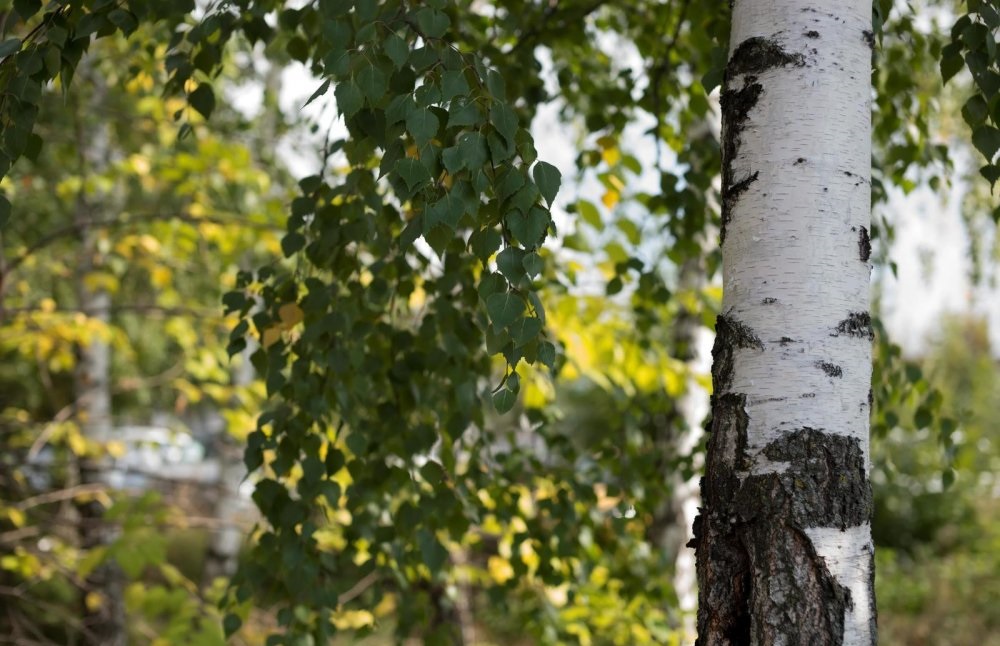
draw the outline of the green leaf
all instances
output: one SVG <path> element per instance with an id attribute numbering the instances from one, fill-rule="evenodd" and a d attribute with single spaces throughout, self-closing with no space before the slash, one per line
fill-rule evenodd
<path id="1" fill-rule="evenodd" d="M 477 289 L 479 297 L 485 302 L 493 295 L 502 292 L 506 292 L 508 286 L 507 282 L 503 277 L 496 273 L 490 272 L 486 272 L 481 278 Z"/>
<path id="2" fill-rule="evenodd" d="M 560 187 L 561 181 L 561 173 L 555 166 L 543 161 L 538 161 L 534 167 L 533 172 L 533 176 L 542 196 L 551 207 L 554 199 Z"/>
<path id="3" fill-rule="evenodd" d="M 411 193 L 424 184 L 429 182 L 431 178 L 430 174 L 426 167 L 417 160 L 412 158 L 407 157 L 399 160 L 396 164 L 396 171 L 406 184 Z"/>
<path id="4" fill-rule="evenodd" d="M 335 95 L 339 111 L 344 118 L 348 119 L 358 112 L 363 105 L 364 101 L 363 95 L 359 87 L 352 81 L 347 81 L 338 84 L 335 89 Z"/>
<path id="5" fill-rule="evenodd" d="M 368 65 L 361 70 L 357 77 L 357 83 L 362 93 L 368 100 L 371 105 L 376 104 L 386 92 L 387 88 L 387 80 L 386 76 L 379 68 L 374 65 Z"/>
<path id="6" fill-rule="evenodd" d="M 585 222 L 598 231 L 603 231 L 604 227 L 604 223 L 596 206 L 591 202 L 584 200 L 579 200 L 576 204 L 577 211 Z"/>
<path id="7" fill-rule="evenodd" d="M 496 69 L 489 69 L 486 78 L 486 84 L 493 97 L 502 101 L 506 98 L 505 82 L 503 77 Z"/>
<path id="8" fill-rule="evenodd" d="M 962 115 L 967 124 L 974 127 L 984 122 L 988 114 L 988 107 L 985 100 L 979 95 L 974 95 L 965 103 L 962 109 Z"/>
<path id="9" fill-rule="evenodd" d="M 1000 166 L 988 164 L 980 168 L 980 174 L 990 182 L 991 188 L 1000 178 Z"/>
<path id="10" fill-rule="evenodd" d="M 12 205 L 5 195 L 0 194 L 0 230 L 6 225 L 10 218 L 12 211 Z"/>
<path id="11" fill-rule="evenodd" d="M 331 83 L 329 79 L 327 79 L 316 89 L 308 99 L 303 106 L 304 107 L 308 106 L 321 96 L 325 95 L 328 91 Z"/>
<path id="12" fill-rule="evenodd" d="M 26 21 L 36 14 L 41 9 L 42 5 L 41 0 L 14 0 L 13 7 L 23 21 Z"/>
<path id="13" fill-rule="evenodd" d="M 37 133 L 31 133 L 28 138 L 27 143 L 24 149 L 23 155 L 32 162 L 36 162 L 43 146 L 43 140 Z"/>
<path id="14" fill-rule="evenodd" d="M 539 206 L 533 206 L 525 213 L 518 210 L 511 210 L 506 217 L 506 223 L 511 232 L 525 247 L 532 248 L 538 245 L 547 229 L 550 221 L 549 212 Z"/>
<path id="15" fill-rule="evenodd" d="M 202 83 L 188 96 L 188 100 L 191 106 L 207 119 L 209 118 L 215 106 L 215 98 L 212 86 L 206 83 Z"/>
<path id="16" fill-rule="evenodd" d="M 320 9 L 323 14 L 328 17 L 336 17 L 341 16 L 349 12 L 352 6 L 352 0 L 320 0 Z"/>
<path id="17" fill-rule="evenodd" d="M 456 96 L 465 96 L 470 90 L 463 71 L 461 70 L 451 70 L 443 72 L 441 80 L 441 101 L 449 101 Z"/>
<path id="18" fill-rule="evenodd" d="M 503 388 L 493 395 L 493 403 L 497 412 L 502 415 L 510 411 L 518 400 L 516 394 L 506 388 Z"/>
<path id="19" fill-rule="evenodd" d="M 461 218 L 465 211 L 463 203 L 456 191 L 452 190 L 445 193 L 442 198 L 427 208 L 424 218 L 424 233 L 428 232 L 434 227 L 440 224 L 446 225 L 451 231 L 455 231 Z"/>
<path id="20" fill-rule="evenodd" d="M 961 45 L 958 43 L 952 43 L 942 48 L 942 55 L 940 65 L 943 83 L 946 83 L 960 71 L 964 66 L 964 61 L 961 54 Z"/>
<path id="21" fill-rule="evenodd" d="M 532 278 L 541 274 L 545 264 L 539 254 L 533 252 L 526 255 L 522 261 L 522 264 L 528 276 Z"/>
<path id="22" fill-rule="evenodd" d="M 525 250 L 514 247 L 508 247 L 501 252 L 497 257 L 497 265 L 499 270 L 512 284 L 516 285 L 520 283 L 526 276 L 523 264 L 523 260 L 526 254 Z"/>
<path id="23" fill-rule="evenodd" d="M 440 125 L 438 118 L 430 109 L 424 108 L 415 108 L 409 114 L 406 119 L 406 126 L 407 130 L 413 137 L 418 147 L 421 147 L 436 135 Z"/>
<path id="24" fill-rule="evenodd" d="M 482 135 L 477 132 L 470 132 L 462 135 L 457 145 L 463 167 L 473 171 L 479 170 L 486 162 L 488 157 L 485 140 Z"/>
<path id="25" fill-rule="evenodd" d="M 486 300 L 487 311 L 495 329 L 499 331 L 507 328 L 525 313 L 526 306 L 522 298 L 514 292 L 505 291 L 492 294 Z"/>
<path id="26" fill-rule="evenodd" d="M 992 161 L 998 149 L 1000 149 L 1000 130 L 994 127 L 987 125 L 982 125 L 974 129 L 972 137 L 972 141 L 974 145 L 984 156 L 988 161 Z"/>
<path id="27" fill-rule="evenodd" d="M 497 197 L 502 201 L 506 200 L 517 193 L 525 184 L 525 178 L 523 174 L 512 168 L 510 168 L 500 179 L 496 188 Z"/>
<path id="28" fill-rule="evenodd" d="M 500 135 L 511 145 L 516 145 L 516 136 L 518 125 L 518 118 L 512 109 L 504 102 L 496 101 L 492 103 L 490 113 L 490 121 Z"/>
<path id="29" fill-rule="evenodd" d="M 554 370 L 555 366 L 556 354 L 555 346 L 550 342 L 541 342 L 538 351 L 538 360 L 540 361 L 551 370 Z"/>
<path id="30" fill-rule="evenodd" d="M 227 639 L 229 638 L 238 631 L 242 624 L 242 619 L 238 616 L 232 613 L 227 613 L 223 621 L 224 634 Z"/>
<path id="31" fill-rule="evenodd" d="M 491 227 L 477 231 L 470 236 L 469 241 L 469 246 L 483 264 L 486 264 L 491 256 L 498 250 L 502 242 L 501 234 L 496 229 Z"/>
<path id="32" fill-rule="evenodd" d="M 432 8 L 425 7 L 416 13 L 416 19 L 422 35 L 429 38 L 442 38 L 450 25 L 450 20 L 448 16 L 440 11 Z"/>
<path id="33" fill-rule="evenodd" d="M 301 233 L 295 232 L 288 233 L 282 238 L 281 245 L 285 257 L 290 257 L 305 246 L 306 239 Z"/>
<path id="34" fill-rule="evenodd" d="M 542 323 L 540 319 L 533 317 L 525 317 L 517 320 L 510 328 L 511 337 L 515 344 L 515 348 L 523 346 L 536 338 L 542 329 Z"/>
<path id="35" fill-rule="evenodd" d="M 426 565 L 433 575 L 438 573 L 444 564 L 448 555 L 447 551 L 439 542 L 432 532 L 425 528 L 422 528 L 417 531 L 417 541 L 423 562 Z"/>
<path id="36" fill-rule="evenodd" d="M 10 38 L 0 43 L 0 58 L 4 58 L 18 51 L 21 46 L 21 40 L 18 38 Z"/>
<path id="37" fill-rule="evenodd" d="M 450 103 L 449 110 L 448 127 L 469 126 L 474 126 L 479 124 L 480 118 L 479 110 L 475 102 L 470 101 L 465 97 L 457 97 Z"/>
<path id="38" fill-rule="evenodd" d="M 108 15 L 108 20 L 122 31 L 125 36 L 131 35 L 138 28 L 138 22 L 134 14 L 126 10 L 118 8 L 111 11 Z"/>
<path id="39" fill-rule="evenodd" d="M 406 42 L 395 32 L 391 32 L 384 42 L 383 47 L 387 55 L 397 69 L 401 69 L 405 64 L 409 56 L 409 48 Z"/>

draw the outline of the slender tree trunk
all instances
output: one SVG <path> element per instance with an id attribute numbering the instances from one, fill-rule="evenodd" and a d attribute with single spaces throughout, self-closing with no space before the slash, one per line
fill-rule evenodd
<path id="1" fill-rule="evenodd" d="M 696 570 L 693 555 L 683 546 L 692 539 L 691 528 L 700 501 L 696 478 L 685 480 L 679 472 L 673 475 L 674 484 L 672 502 L 677 521 L 671 533 L 675 566 L 673 583 L 682 617 L 682 644 L 693 643 L 695 628 L 693 613 L 697 606 Z M 677 349 L 677 357 L 685 362 L 689 370 L 685 391 L 677 405 L 685 429 L 676 443 L 677 455 L 690 455 L 703 436 L 703 424 L 707 411 L 706 392 L 696 382 L 694 374 L 704 369 L 700 368 L 699 337 L 707 332 L 700 322 L 700 314 L 685 309 L 676 321 L 675 342 Z M 698 293 L 705 286 L 706 274 L 701 258 L 691 258 L 681 266 L 678 284 L 679 292 Z"/>
<path id="2" fill-rule="evenodd" d="M 75 376 L 76 413 L 81 432 L 87 439 L 103 444 L 111 438 L 112 427 L 111 376 L 111 347 L 105 338 L 96 336 L 80 346 Z M 127 638 L 123 572 L 113 561 L 109 560 L 96 567 L 87 579 L 88 596 L 84 600 L 83 615 L 90 635 L 88 639 L 93 646 L 126 646 Z M 81 189 L 75 208 L 74 223 L 82 236 L 77 269 L 76 286 L 80 307 L 86 316 L 106 326 L 110 320 L 111 296 L 106 289 L 94 286 L 88 281 L 101 266 L 97 234 L 91 225 L 96 218 L 96 202 Z M 76 115 L 76 131 L 81 176 L 85 182 L 88 175 L 98 173 L 107 168 L 110 161 L 111 132 L 106 123 L 90 129 L 87 122 L 89 116 L 82 111 Z M 79 540 L 83 550 L 92 550 L 111 544 L 118 532 L 104 523 L 104 505 L 95 499 L 79 505 Z M 107 484 L 104 461 L 87 457 L 79 460 L 79 480 L 81 484 Z M 102 78 L 94 81 L 95 93 L 85 105 L 96 107 L 103 103 Z M 112 199 L 106 199 L 101 210 L 113 213 Z"/>
<path id="3" fill-rule="evenodd" d="M 870 108 L 871 4 L 869 0 L 734 0 L 729 61 L 723 91 L 723 313 L 718 317 L 713 358 L 713 418 L 702 490 L 703 508 L 695 527 L 699 599 L 698 628 L 700 645 L 873 645 L 875 640 L 868 430 L 872 333 L 869 314 Z"/>

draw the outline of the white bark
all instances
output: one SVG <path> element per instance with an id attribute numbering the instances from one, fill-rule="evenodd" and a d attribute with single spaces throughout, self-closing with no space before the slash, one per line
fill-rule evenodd
<path id="1" fill-rule="evenodd" d="M 808 644 L 870 646 L 875 643 L 868 442 L 872 331 L 869 314 L 870 124 L 871 5 L 869 0 L 735 0 L 733 10 L 730 56 L 723 95 L 723 303 L 715 351 L 713 417 L 704 493 L 706 509 L 696 530 L 702 605 L 699 611 L 700 644 Z"/>
<path id="2" fill-rule="evenodd" d="M 725 243 L 723 311 L 750 327 L 764 344 L 763 352 L 744 350 L 737 355 L 732 391 L 748 394 L 748 436 L 753 464 L 765 472 L 772 467 L 759 464 L 759 450 L 790 429 L 809 427 L 858 438 L 867 459 L 871 347 L 846 334 L 835 334 L 837 325 L 852 313 L 868 313 L 870 265 L 859 260 L 859 229 L 870 227 L 870 50 L 861 35 L 872 27 L 870 2 L 780 0 L 742 1 L 734 8 L 732 39 L 734 46 L 752 37 L 771 39 L 787 51 L 805 56 L 803 67 L 778 67 L 758 75 L 765 89 L 751 111 L 733 167 L 737 179 L 757 173 L 757 180 L 734 205 Z M 830 377 L 820 365 L 842 368 L 842 377 Z"/>

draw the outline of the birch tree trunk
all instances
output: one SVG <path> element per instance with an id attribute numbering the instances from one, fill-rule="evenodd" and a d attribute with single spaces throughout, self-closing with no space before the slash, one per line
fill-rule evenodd
<path id="1" fill-rule="evenodd" d="M 106 338 L 97 335 L 79 346 L 75 378 L 76 412 L 82 434 L 88 439 L 102 445 L 111 439 L 113 423 L 111 392 L 111 346 Z M 105 288 L 93 286 L 88 279 L 101 270 L 103 262 L 94 222 L 116 212 L 116 200 L 109 196 L 91 197 L 81 188 L 75 205 L 74 223 L 81 237 L 76 279 L 76 289 L 81 310 L 89 318 L 105 326 L 110 322 L 111 295 Z M 88 632 L 86 641 L 94 646 L 126 646 L 127 632 L 124 593 L 125 583 L 123 571 L 110 559 L 95 567 L 85 582 L 88 592 L 98 593 L 99 602 L 94 606 L 84 601 L 83 616 Z M 89 129 L 87 110 L 102 108 L 104 103 L 103 79 L 86 64 L 81 66 L 81 78 L 92 78 L 94 93 L 80 107 L 75 119 L 80 174 L 84 178 L 102 173 L 111 163 L 111 132 L 107 122 Z M 82 549 L 93 550 L 110 545 L 118 536 L 117 530 L 105 522 L 105 506 L 95 499 L 79 504 L 79 538 Z M 79 480 L 81 484 L 107 484 L 106 461 L 84 456 L 79 461 Z"/>
<path id="2" fill-rule="evenodd" d="M 694 526 L 699 595 L 699 645 L 871 645 L 876 643 L 868 440 L 872 332 L 869 314 L 870 114 L 871 0 L 734 0 L 729 59 L 722 95 L 723 129 L 723 313 L 718 317 L 713 358 L 713 418 L 702 490 L 703 508 Z"/>

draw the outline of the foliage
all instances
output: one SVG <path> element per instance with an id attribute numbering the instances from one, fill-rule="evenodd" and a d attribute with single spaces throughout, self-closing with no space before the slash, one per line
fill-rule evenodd
<path id="1" fill-rule="evenodd" d="M 4 230 L 0 288 L 0 428 L 4 449 L 0 471 L 0 581 L 5 611 L 0 631 L 15 638 L 67 643 L 87 634 L 80 608 L 96 609 L 106 601 L 85 579 L 104 561 L 119 564 L 131 582 L 125 600 L 138 635 L 187 635 L 192 643 L 220 643 L 221 615 L 213 608 L 221 592 L 206 592 L 167 561 L 165 528 L 188 525 L 187 517 L 153 496 L 139 497 L 77 482 L 76 464 L 85 459 L 119 460 L 136 447 L 113 437 L 101 443 L 83 433 L 74 381 L 80 348 L 99 341 L 113 345 L 113 399 L 118 423 L 148 423 L 151 411 L 168 411 L 179 434 L 185 422 L 220 408 L 227 411 L 234 435 L 247 434 L 247 420 L 263 394 L 258 387 L 233 388 L 225 342 L 232 324 L 223 317 L 217 303 L 239 264 L 279 251 L 280 236 L 274 224 L 284 210 L 279 169 L 264 171 L 245 145 L 213 135 L 178 142 L 172 113 L 184 107 L 183 100 L 160 98 L 166 73 L 160 60 L 166 45 L 152 46 L 163 32 L 146 30 L 142 41 L 108 37 L 95 46 L 100 61 L 78 71 L 89 83 L 64 96 L 56 87 L 38 97 L 39 123 L 34 132 L 46 142 L 34 159 L 15 170 L 2 186 L 28 217 L 13 219 Z M 93 550 L 81 548 L 74 533 L 75 505 L 94 499 L 108 508 L 104 520 L 119 529 L 115 541 Z M 81 284 L 108 291 L 112 310 L 108 321 L 82 309 L 78 292 Z M 92 232 L 98 241 L 93 270 L 81 275 L 82 237 Z M 219 113 L 217 125 L 224 136 L 240 132 L 240 116 Z M 98 167 L 81 154 L 81 147 L 99 145 L 105 150 L 108 162 Z"/>
<path id="2" fill-rule="evenodd" d="M 11 390 L 23 404 L 5 407 L 14 442 L 30 448 L 41 421 L 56 419 L 48 438 L 66 457 L 96 451 L 59 412 L 69 404 L 75 349 L 97 335 L 115 344 L 118 381 L 161 373 L 181 354 L 183 370 L 167 392 L 141 386 L 115 400 L 124 408 L 231 401 L 222 348 L 214 343 L 223 320 L 172 315 L 193 304 L 209 308 L 222 277 L 241 267 L 222 300 L 235 322 L 227 353 L 251 352 L 268 402 L 246 439 L 245 466 L 258 477 L 254 497 L 264 519 L 233 587 L 225 595 L 227 634 L 251 619 L 254 603 L 276 608 L 281 631 L 269 643 L 323 643 L 336 631 L 366 632 L 391 612 L 398 636 L 445 644 L 457 639 L 460 589 L 489 598 L 541 642 L 660 643 L 675 638 L 678 619 L 658 610 L 672 603 L 665 553 L 650 551 L 650 536 L 673 492 L 664 474 L 690 475 L 697 461 L 676 444 L 689 425 L 678 416 L 677 402 L 692 386 L 691 345 L 675 329 L 712 320 L 718 293 L 707 286 L 717 271 L 718 150 L 711 93 L 721 81 L 727 45 L 727 3 L 670 2 L 321 0 L 292 8 L 274 0 L 237 0 L 212 5 L 193 18 L 194 3 L 156 0 L 59 2 L 20 0 L 5 14 L 20 35 L 0 41 L 1 175 L 21 156 L 49 172 L 20 175 L 2 185 L 0 227 L 17 208 L 38 218 L 14 217 L 3 234 L 20 259 L 4 270 L 6 321 Z M 997 180 L 995 2 L 969 1 L 947 44 L 941 35 L 919 29 L 914 15 L 880 0 L 873 7 L 880 44 L 875 53 L 876 201 L 889 185 L 912 186 L 911 168 L 945 168 L 948 150 L 934 141 L 937 82 L 912 70 L 940 55 L 945 81 L 966 65 L 976 85 L 964 111 L 990 183 Z M 347 132 L 327 139 L 319 173 L 301 179 L 295 198 L 273 190 L 251 154 L 210 134 L 204 120 L 225 131 L 225 52 L 243 42 L 269 58 L 302 63 L 318 81 L 310 102 L 332 101 Z M 146 130 L 119 118 L 116 139 L 173 141 L 169 117 L 179 122 L 177 147 L 128 154 L 103 173 L 52 174 L 81 144 L 67 140 L 46 88 L 53 82 L 72 100 L 86 106 L 84 53 L 100 40 L 97 60 L 129 60 L 129 68 L 101 65 L 89 88 L 164 89 L 164 99 L 107 96 L 117 110 L 156 121 Z M 78 195 L 105 197 L 124 185 L 123 214 L 101 233 L 102 269 L 89 279 L 126 304 L 108 326 L 63 309 L 75 299 L 63 279 L 72 275 L 70 233 L 47 239 Z M 902 418 L 935 431 L 946 451 L 955 454 L 953 413 L 943 414 L 941 397 L 890 343 L 879 343 L 876 433 L 890 437 Z M 547 106 L 579 130 L 576 175 L 540 159 L 527 126 Z M 170 588 L 133 586 L 128 595 L 135 608 L 172 609 L 165 636 L 200 608 Z M 269 232 L 275 213 L 288 201 L 289 218 L 281 241 Z M 38 574 L 19 571 L 37 555 L 17 552 L 7 569 L 26 580 Z M 171 312 L 155 330 L 129 307 Z M 154 537 L 143 535 L 150 559 L 126 570 L 163 562 Z M 682 269 L 696 261 L 700 286 L 684 285 Z M 43 523 L 3 507 L 11 526 Z M 655 160 L 627 148 L 638 139 L 655 150 Z M 174 571 L 160 568 L 168 584 L 184 587 Z M 635 518 L 616 518 L 626 505 L 637 509 Z M 249 410 L 231 418 L 252 424 Z"/>

